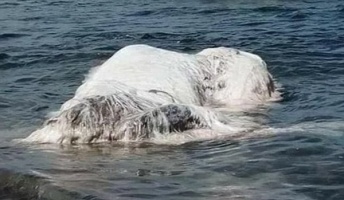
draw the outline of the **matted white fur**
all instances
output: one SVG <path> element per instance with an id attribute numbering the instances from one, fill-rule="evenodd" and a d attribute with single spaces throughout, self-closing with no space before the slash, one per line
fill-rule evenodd
<path id="1" fill-rule="evenodd" d="M 167 134 L 183 133 L 184 131 L 207 130 L 232 133 L 245 131 L 245 127 L 238 127 L 229 123 L 223 123 L 223 117 L 220 113 L 215 111 L 212 107 L 223 107 L 257 105 L 269 101 L 280 100 L 280 95 L 275 86 L 272 76 L 268 71 L 265 63 L 259 56 L 249 53 L 230 48 L 223 47 L 206 49 L 196 54 L 186 54 L 160 49 L 145 45 L 131 45 L 120 50 L 100 66 L 92 69 L 84 82 L 77 90 L 74 97 L 63 104 L 60 110 L 46 122 L 44 126 L 30 135 L 23 141 L 42 143 L 83 143 L 118 140 L 127 141 L 154 140 Z"/>

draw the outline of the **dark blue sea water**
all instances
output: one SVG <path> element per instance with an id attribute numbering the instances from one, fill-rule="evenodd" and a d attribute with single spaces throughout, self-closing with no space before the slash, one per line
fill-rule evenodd
<path id="1" fill-rule="evenodd" d="M 173 0 L 100 0 L 96 1 L 86 0 L 73 1 L 67 0 L 0 0 L 0 199 L 195 199 L 306 200 L 344 200 L 344 2 L 340 0 L 260 0 L 193 0 L 189 1 Z M 233 47 L 258 54 L 267 62 L 270 71 L 283 86 L 284 100 L 267 108 L 262 117 L 276 133 L 270 136 L 241 140 L 212 140 L 175 146 L 106 144 L 98 145 L 60 146 L 54 145 L 26 146 L 13 144 L 12 139 L 26 137 L 42 123 L 47 113 L 56 109 L 73 94 L 90 68 L 100 64 L 123 46 L 140 43 L 182 52 L 196 52 L 208 47 L 224 46 Z"/>

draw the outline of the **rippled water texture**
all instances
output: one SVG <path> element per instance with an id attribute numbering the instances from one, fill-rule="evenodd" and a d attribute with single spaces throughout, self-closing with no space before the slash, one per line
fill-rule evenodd
<path id="1" fill-rule="evenodd" d="M 61 1 L 49 0 L 1 0 L 0 8 L 0 199 L 80 199 L 250 199 L 254 200 L 265 199 L 315 199 L 344 200 L 344 102 L 344 2 L 339 0 L 295 0 L 291 1 L 273 0 L 195 0 L 191 1 L 171 0 L 135 0 Z M 271 72 L 284 87 L 284 101 L 271 105 L 262 112 L 254 114 L 274 130 L 269 136 L 242 140 L 211 140 L 175 146 L 143 144 L 116 144 L 65 146 L 46 145 L 42 146 L 25 146 L 12 144 L 12 139 L 26 136 L 41 124 L 46 114 L 56 109 L 71 96 L 90 68 L 100 64 L 122 46 L 141 43 L 183 52 L 195 52 L 207 47 L 224 46 L 235 47 L 258 54 L 266 61 Z"/>

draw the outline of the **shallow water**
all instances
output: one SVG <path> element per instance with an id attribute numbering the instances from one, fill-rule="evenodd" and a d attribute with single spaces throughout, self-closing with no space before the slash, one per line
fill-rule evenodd
<path id="1" fill-rule="evenodd" d="M 344 89 L 344 4 L 340 0 L 294 1 L 269 0 L 259 1 L 244 0 L 218 1 L 201 0 L 187 1 L 174 0 L 144 1 L 105 0 L 95 1 L 85 0 L 77 2 L 73 1 L 2 0 L 0 6 L 0 199 L 116 199 L 314 199 L 344 200 Z M 55 110 L 72 95 L 90 68 L 100 64 L 124 45 L 142 43 L 182 52 L 197 52 L 204 48 L 218 46 L 230 46 L 258 54 L 266 61 L 272 74 L 284 86 L 284 101 L 268 106 L 261 112 L 250 114 L 263 121 L 270 128 L 265 136 L 242 139 L 221 138 L 178 145 L 126 144 L 106 144 L 69 146 L 47 145 L 30 146 L 18 145 L 10 141 L 16 138 L 23 138 L 40 125 L 48 112 Z"/>

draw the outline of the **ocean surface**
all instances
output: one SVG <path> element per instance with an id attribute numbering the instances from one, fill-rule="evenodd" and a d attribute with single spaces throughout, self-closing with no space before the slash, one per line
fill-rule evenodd
<path id="1" fill-rule="evenodd" d="M 196 0 L 82 0 L 78 1 L 64 0 L 0 0 L 0 199 L 155 199 L 179 199 L 282 200 L 344 200 L 344 2 L 340 0 Z M 64 101 L 71 98 L 89 70 L 103 62 L 119 49 L 127 45 L 139 43 L 192 54 L 208 47 L 224 46 L 237 48 L 260 55 L 267 63 L 270 71 L 283 87 L 283 101 L 272 104 L 255 113 L 248 114 L 262 121 L 272 130 L 264 136 L 241 139 L 224 138 L 190 142 L 180 145 L 135 144 L 53 145 L 25 145 L 13 143 L 13 139 L 24 138 L 41 125 L 49 112 L 57 110 Z"/>

